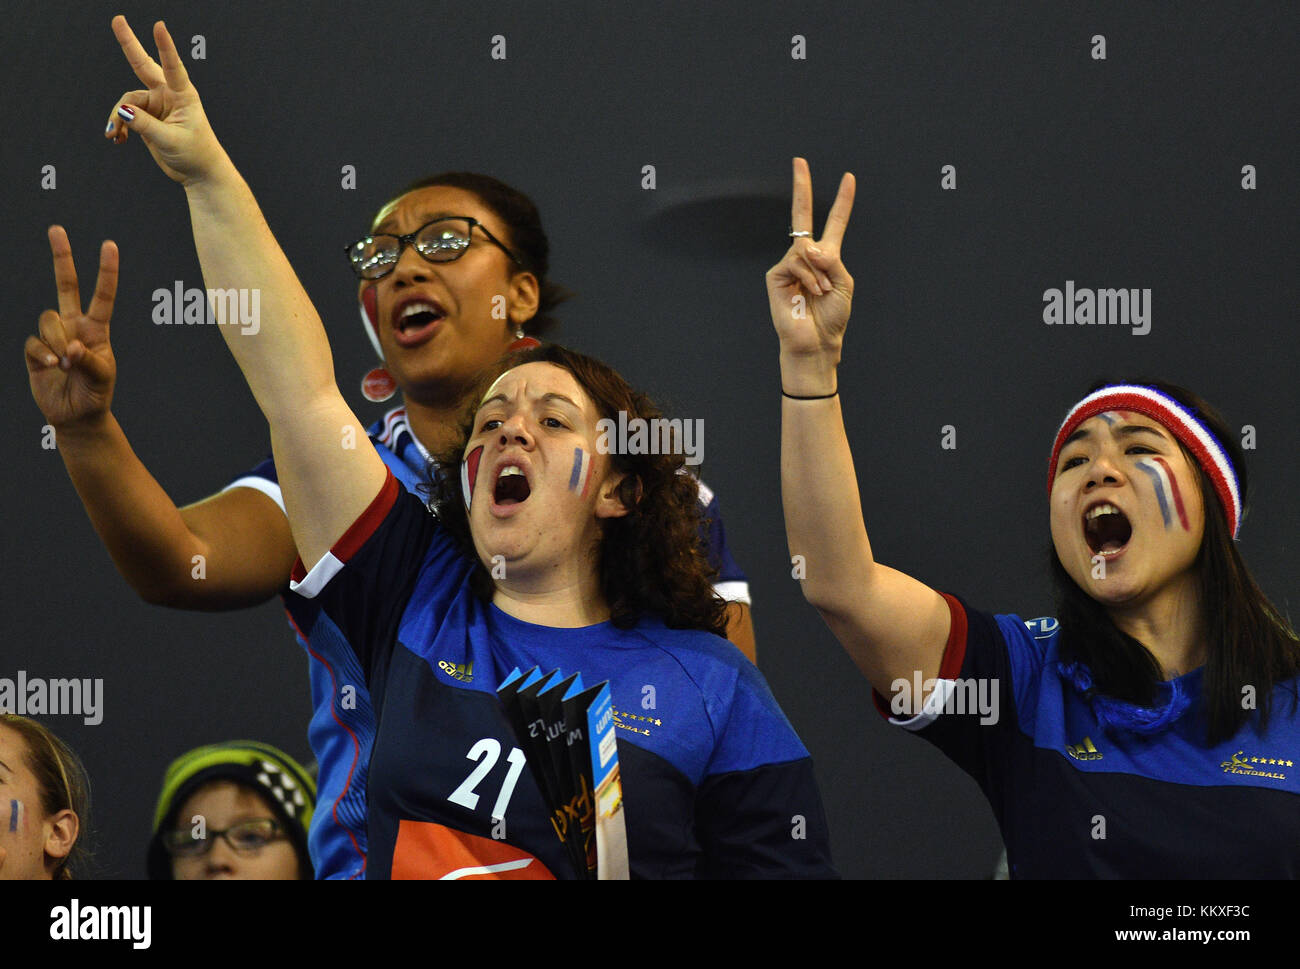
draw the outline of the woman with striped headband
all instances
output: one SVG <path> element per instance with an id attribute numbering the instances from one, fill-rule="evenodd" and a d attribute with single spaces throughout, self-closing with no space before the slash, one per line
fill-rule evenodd
<path id="1" fill-rule="evenodd" d="M 1070 410 L 1054 439 L 1048 477 L 1053 570 L 1060 592 L 1056 620 L 989 614 L 876 561 L 868 538 L 838 396 L 837 370 L 854 284 L 838 255 L 853 198 L 853 178 L 846 175 L 820 240 L 813 241 L 810 175 L 805 162 L 795 159 L 791 249 L 766 277 L 772 314 L 780 341 L 783 402 L 782 482 L 789 550 L 806 558 L 805 594 L 876 689 L 878 707 L 891 721 L 930 740 L 975 778 L 990 801 L 1006 842 L 1012 877 L 1300 877 L 1300 719 L 1296 714 L 1300 650 L 1295 634 L 1252 579 L 1235 545 L 1246 491 L 1244 459 L 1227 426 L 1199 397 L 1172 385 L 1150 382 L 1100 385 Z"/>

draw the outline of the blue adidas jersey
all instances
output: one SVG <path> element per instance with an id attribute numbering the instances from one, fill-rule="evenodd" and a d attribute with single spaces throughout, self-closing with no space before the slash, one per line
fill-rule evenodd
<path id="1" fill-rule="evenodd" d="M 825 819 L 809 756 L 755 667 L 725 640 L 702 631 L 669 629 L 655 619 L 621 631 L 608 622 L 577 629 L 540 626 L 514 619 L 470 591 L 474 561 L 462 553 L 425 507 L 390 475 L 376 500 L 309 574 L 295 566 L 293 590 L 316 603 L 322 616 L 352 645 L 379 719 L 368 780 L 368 878 L 437 878 L 454 877 L 573 878 L 541 794 L 496 695 L 497 686 L 515 668 L 580 672 L 588 685 L 608 679 L 615 712 L 631 874 L 643 878 L 732 877 L 833 877 Z"/>
<path id="2" fill-rule="evenodd" d="M 981 785 L 1001 826 L 1012 878 L 1300 878 L 1300 718 L 1294 705 L 1297 681 L 1277 686 L 1267 730 L 1260 731 L 1256 717 L 1229 740 L 1208 747 L 1201 691 L 1203 667 L 1177 679 L 1191 700 L 1188 710 L 1162 732 L 1144 735 L 1121 729 L 1106 731 L 1084 697 L 1057 671 L 1059 627 L 1054 619 L 1023 620 L 1016 615 L 989 615 L 945 594 L 953 619 L 937 685 L 919 716 L 893 722 L 933 742 Z M 877 703 L 885 714 L 889 703 L 877 695 Z"/>
<path id="3" fill-rule="evenodd" d="M 288 591 L 282 597 L 294 632 L 308 655 L 313 716 L 309 725 L 309 740 L 318 765 L 318 800 L 309 835 L 310 853 L 318 878 L 362 878 L 367 870 L 366 787 L 375 728 L 374 709 L 358 659 L 335 624 L 310 600 Z M 404 407 L 391 410 L 367 430 L 374 445 L 392 474 L 413 494 L 426 482 L 427 453 L 410 430 Z M 750 603 L 748 580 L 729 552 L 716 496 L 701 481 L 702 529 L 706 529 L 710 563 L 718 572 L 714 590 L 728 601 Z M 226 487 L 250 487 L 265 493 L 283 509 L 284 505 L 273 460 L 268 458 Z"/>

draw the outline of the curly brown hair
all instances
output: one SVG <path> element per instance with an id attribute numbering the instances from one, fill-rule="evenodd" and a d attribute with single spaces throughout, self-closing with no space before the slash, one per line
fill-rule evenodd
<path id="1" fill-rule="evenodd" d="M 725 637 L 727 607 L 711 586 L 714 574 L 703 547 L 698 482 L 686 469 L 681 446 L 669 446 L 662 454 L 628 454 L 612 448 L 609 456 L 614 469 L 626 475 L 619 487 L 619 498 L 630 512 L 625 516 L 604 520 L 598 567 L 600 586 L 616 628 L 631 628 L 646 614 L 657 616 L 670 628 L 701 629 Z M 472 542 L 458 471 L 482 395 L 498 376 L 525 363 L 547 362 L 568 370 L 587 393 L 601 418 L 617 420 L 620 412 L 649 422 L 664 416 L 649 397 L 633 389 L 616 370 L 596 359 L 553 343 L 508 354 L 480 378 L 456 443 L 433 459 L 445 471 L 430 474 L 429 505 L 462 549 L 479 563 L 472 576 L 473 589 L 482 599 L 490 598 L 493 583 Z"/>

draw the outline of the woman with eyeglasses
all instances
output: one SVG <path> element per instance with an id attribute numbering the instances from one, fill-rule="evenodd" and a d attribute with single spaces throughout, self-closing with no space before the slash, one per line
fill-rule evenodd
<path id="1" fill-rule="evenodd" d="M 64 880 L 87 877 L 88 854 L 86 837 L 90 821 L 90 789 L 88 776 L 78 756 L 65 742 L 38 721 L 17 714 L 0 713 L 0 880 Z"/>
<path id="2" fill-rule="evenodd" d="M 268 458 L 207 499 L 178 509 L 134 453 L 110 409 L 116 373 L 108 332 L 106 303 L 99 293 L 82 314 L 69 243 L 58 226 L 49 234 L 60 288 L 59 314 L 47 313 L 27 348 L 33 395 L 59 438 L 59 451 L 96 529 L 124 577 L 146 601 L 181 608 L 221 610 L 255 606 L 279 592 L 310 662 L 314 712 L 309 736 L 320 767 L 320 810 L 310 839 L 318 877 L 360 877 L 365 868 L 365 781 L 374 726 L 372 702 L 365 692 L 343 694 L 340 684 L 361 682 L 312 603 L 285 590 L 296 553 L 274 462 Z M 551 312 L 567 294 L 548 279 L 549 247 L 536 207 L 528 197 L 488 175 L 449 172 L 416 182 L 380 209 L 367 235 L 347 249 L 358 282 L 358 302 L 364 329 L 384 364 L 363 381 L 365 396 L 379 402 L 399 390 L 402 402 L 367 429 L 376 449 L 402 484 L 412 490 L 429 485 L 430 459 L 454 439 L 469 389 L 479 373 L 512 347 L 531 345 L 555 323 Z M 148 58 L 122 17 L 114 20 L 114 30 L 147 89 L 124 95 L 105 135 L 122 142 L 135 112 L 187 118 L 189 137 L 212 139 L 205 147 L 219 153 L 192 85 L 173 92 L 146 65 Z M 727 636 L 753 660 L 755 650 L 746 577 L 729 554 L 716 499 L 703 485 L 700 489 L 715 589 L 727 602 Z M 190 178 L 144 137 L 153 156 L 169 177 L 184 183 Z M 105 287 L 115 286 L 118 253 L 107 243 L 102 253 Z M 203 561 L 202 581 L 196 580 L 196 555 Z"/>
<path id="3" fill-rule="evenodd" d="M 234 741 L 200 747 L 179 756 L 167 768 L 155 813 L 152 838 L 148 846 L 146 866 L 150 880 L 299 880 L 313 878 L 306 835 L 316 802 L 315 780 L 295 759 L 274 746 L 252 741 Z"/>
<path id="4" fill-rule="evenodd" d="M 1154 381 L 1101 382 L 1067 412 L 1052 443 L 1047 480 L 1053 575 L 1058 588 L 1058 617 L 1032 620 L 986 612 L 878 562 L 868 536 L 839 400 L 838 366 L 854 287 L 839 254 L 853 199 L 853 177 L 845 176 L 821 237 L 813 240 L 811 178 L 805 161 L 795 159 L 791 247 L 767 277 L 770 311 L 779 338 L 782 385 L 782 490 L 789 548 L 807 560 L 803 590 L 877 692 L 876 706 L 895 723 L 935 744 L 980 784 L 999 822 L 1013 878 L 1300 878 L 1300 641 L 1254 581 L 1236 545 L 1246 494 L 1245 460 L 1230 427 L 1201 399 L 1185 389 Z"/>
<path id="5" fill-rule="evenodd" d="M 197 246 L 209 287 L 249 286 L 261 292 L 262 324 L 256 336 L 218 326 L 270 425 L 278 473 L 300 562 L 294 565 L 294 586 L 330 624 L 375 705 L 378 725 L 367 785 L 367 878 L 582 878 L 569 863 L 553 817 L 495 692 L 513 668 L 580 673 L 587 685 L 607 680 L 614 705 L 629 874 L 641 878 L 832 877 L 828 833 L 810 758 L 754 666 L 720 636 L 726 616 L 709 583 L 698 531 L 698 493 L 679 454 L 606 453 L 598 444 L 599 422 L 621 412 L 649 421 L 662 415 L 608 366 L 556 346 L 520 350 L 471 391 L 472 414 L 441 458 L 461 472 L 435 478 L 437 517 L 399 482 L 374 449 L 340 447 L 339 430 L 361 428 L 334 382 L 331 356 L 321 321 L 268 229 L 248 188 L 203 123 L 138 111 L 130 122 L 167 168 L 185 180 Z M 158 24 L 159 68 L 133 44 L 127 53 L 146 79 L 156 71 L 172 92 L 193 91 L 171 37 Z M 394 226 L 400 236 L 445 213 L 415 211 Z M 500 257 L 496 248 L 470 245 L 460 262 L 472 259 Z M 446 311 L 455 312 L 471 290 L 448 289 Z"/>

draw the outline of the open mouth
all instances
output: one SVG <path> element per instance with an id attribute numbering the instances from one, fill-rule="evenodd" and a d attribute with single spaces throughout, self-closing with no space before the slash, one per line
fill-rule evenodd
<path id="1" fill-rule="evenodd" d="M 1117 554 L 1125 548 L 1132 535 L 1132 526 L 1125 514 L 1113 505 L 1106 503 L 1093 506 L 1084 515 L 1084 536 L 1092 553 L 1108 556 Z"/>
<path id="2" fill-rule="evenodd" d="M 511 465 L 506 465 L 501 468 L 494 486 L 493 497 L 494 502 L 499 505 L 512 505 L 519 504 L 527 500 L 531 493 L 531 488 L 526 476 L 521 468 Z"/>
<path id="3" fill-rule="evenodd" d="M 413 300 L 398 307 L 393 320 L 395 330 L 401 343 L 405 344 L 418 340 L 432 331 L 433 326 L 447 316 L 437 303 L 426 300 Z"/>

